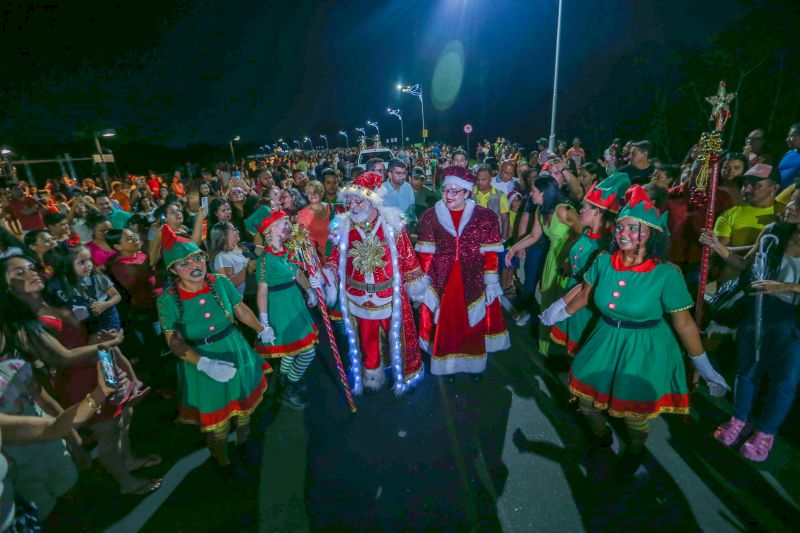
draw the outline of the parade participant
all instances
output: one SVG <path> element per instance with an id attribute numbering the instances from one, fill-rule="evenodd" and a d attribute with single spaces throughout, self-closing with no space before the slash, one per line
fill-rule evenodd
<path id="1" fill-rule="evenodd" d="M 322 201 L 324 189 L 322 184 L 318 181 L 311 181 L 306 185 L 305 192 L 309 202 L 307 206 L 300 210 L 297 217 L 297 223 L 308 228 L 310 237 L 320 259 L 322 260 L 329 255 L 332 248 L 332 244 L 329 240 L 329 223 L 332 217 L 333 210 L 333 206 Z"/>
<path id="2" fill-rule="evenodd" d="M 256 342 L 256 351 L 266 358 L 281 358 L 280 373 L 281 392 L 280 397 L 283 403 L 295 409 L 303 409 L 306 405 L 301 393 L 302 386 L 300 382 L 315 355 L 315 346 L 318 342 L 318 333 L 303 296 L 300 283 L 320 287 L 323 280 L 319 274 L 307 282 L 298 265 L 289 258 L 285 244 L 291 232 L 292 226 L 287 214 L 282 211 L 271 211 L 263 205 L 248 219 L 259 218 L 256 229 L 264 238 L 264 252 L 260 255 L 256 265 L 257 303 L 260 323 L 273 333 L 272 338 L 265 342 L 262 338 Z M 316 304 L 316 293 L 308 290 L 309 302 Z"/>
<path id="3" fill-rule="evenodd" d="M 424 212 L 419 222 L 419 233 L 416 249 L 423 270 L 430 276 L 433 295 L 426 292 L 420 320 L 420 344 L 431 356 L 431 374 L 452 376 L 457 373 L 468 373 L 474 381 L 479 381 L 486 367 L 488 352 L 502 351 L 511 347 L 498 298 L 503 294 L 498 277 L 498 253 L 504 252 L 498 216 L 491 210 L 480 206 L 469 197 L 474 188 L 475 176 L 465 168 L 453 166 L 444 171 L 443 199 Z"/>
<path id="4" fill-rule="evenodd" d="M 689 413 L 689 399 L 681 348 L 675 337 L 677 335 L 714 396 L 723 396 L 728 387 L 723 377 L 714 370 L 703 348 L 698 329 L 690 312 L 693 302 L 679 269 L 666 261 L 667 245 L 667 216 L 658 212 L 640 186 L 633 186 L 626 195 L 626 204 L 618 216 L 611 253 L 599 254 L 585 275 L 580 291 L 566 307 L 541 318 L 542 322 L 551 325 L 569 317 L 593 302 L 601 314 L 601 319 L 585 341 L 573 362 L 569 380 L 571 392 L 578 397 L 580 408 L 590 426 L 593 444 L 603 446 L 611 445 L 611 434 L 602 415 L 602 410 L 625 421 L 628 435 L 627 447 L 613 475 L 620 481 L 630 480 L 642 462 L 645 442 L 649 431 L 649 420 L 663 413 Z M 671 316 L 673 331 L 664 319 L 665 312 Z"/>
<path id="5" fill-rule="evenodd" d="M 223 276 L 206 274 L 206 257 L 194 242 L 182 237 L 177 237 L 169 224 L 162 227 L 162 241 L 164 262 L 170 275 L 170 286 L 158 297 L 158 309 L 162 327 L 171 350 L 181 361 L 178 365 L 180 396 L 180 421 L 200 425 L 202 432 L 207 434 L 207 443 L 215 463 L 225 472 L 230 463 L 226 444 L 232 418 L 236 417 L 237 444 L 241 446 L 248 437 L 250 416 L 260 402 L 267 387 L 263 363 L 235 325 L 235 319 L 255 330 L 263 342 L 270 342 L 273 333 L 262 325 L 247 306 L 231 281 Z"/>
<path id="6" fill-rule="evenodd" d="M 535 180 L 531 194 L 537 213 L 531 232 L 508 249 L 505 258 L 505 266 L 511 266 L 513 260 L 519 251 L 534 244 L 544 235 L 550 242 L 540 282 L 541 296 L 541 307 L 546 308 L 560 297 L 568 280 L 561 270 L 564 258 L 562 254 L 569 239 L 580 234 L 583 230 L 578 215 L 560 191 L 555 179 L 548 176 L 540 176 Z M 539 352 L 543 355 L 548 355 L 551 347 L 550 336 L 550 328 L 540 324 L 539 331 Z"/>
<path id="7" fill-rule="evenodd" d="M 764 294 L 762 316 L 758 315 L 752 297 L 744 297 L 745 311 L 737 330 L 738 357 L 734 389 L 733 416 L 715 430 L 714 437 L 727 446 L 737 444 L 749 431 L 754 430 L 739 448 L 739 452 L 747 459 L 758 462 L 765 461 L 774 444 L 776 434 L 792 407 L 800 380 L 800 351 L 797 312 L 800 289 L 800 192 L 796 191 L 786 209 L 783 221 L 767 227 L 751 251 L 743 258 L 732 252 L 711 232 L 704 231 L 700 242 L 707 244 L 731 266 L 740 271 L 750 269 L 740 281 L 750 285 L 751 295 Z M 774 237 L 771 246 L 766 246 L 767 280 L 754 280 L 752 265 L 756 254 L 762 247 L 762 242 Z M 755 350 L 757 320 L 761 323 L 761 346 L 757 358 Z M 755 414 L 755 404 L 762 399 L 759 413 Z"/>
<path id="8" fill-rule="evenodd" d="M 609 240 L 608 236 L 610 228 L 621 206 L 625 192 L 632 184 L 625 173 L 616 173 L 591 188 L 584 198 L 583 206 L 580 212 L 580 221 L 585 229 L 572 246 L 568 256 L 568 264 L 570 268 L 570 276 L 565 295 L 554 302 L 548 310 L 566 306 L 579 291 L 582 279 L 599 252 L 608 249 Z M 590 304 L 562 322 L 555 324 L 551 331 L 551 338 L 554 342 L 566 346 L 568 355 L 575 357 L 585 336 L 590 333 L 597 321 L 598 311 Z"/>
<path id="9" fill-rule="evenodd" d="M 336 216 L 336 245 L 325 267 L 326 275 L 339 289 L 342 313 L 350 349 L 351 371 L 353 375 L 353 392 L 358 395 L 362 389 L 362 365 L 364 386 L 370 390 L 379 390 L 386 381 L 380 353 L 388 353 L 394 377 L 394 391 L 400 395 L 422 377 L 424 371 L 420 354 L 417 334 L 409 299 L 422 300 L 428 290 L 430 281 L 423 273 L 397 210 L 385 207 L 376 191 L 381 185 L 383 175 L 368 170 L 360 175 L 342 193 L 349 212 Z M 385 333 L 389 341 L 389 350 L 381 351 L 381 332 Z M 353 330 L 349 318 L 352 314 L 357 331 Z M 332 301 L 331 290 L 325 300 Z"/>

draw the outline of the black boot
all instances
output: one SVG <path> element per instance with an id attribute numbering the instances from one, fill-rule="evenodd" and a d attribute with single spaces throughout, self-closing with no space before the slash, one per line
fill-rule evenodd
<path id="1" fill-rule="evenodd" d="M 295 410 L 301 410 L 305 409 L 306 405 L 300 395 L 298 384 L 287 380 L 287 384 L 283 388 L 280 393 L 280 399 L 283 404 Z"/>
<path id="2" fill-rule="evenodd" d="M 613 470 L 612 479 L 619 484 L 626 484 L 632 482 L 635 478 L 635 474 L 644 461 L 644 451 L 633 453 L 626 449 L 620 457 Z"/>

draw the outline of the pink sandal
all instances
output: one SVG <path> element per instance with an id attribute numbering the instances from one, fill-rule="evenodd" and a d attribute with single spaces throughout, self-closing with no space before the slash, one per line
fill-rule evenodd
<path id="1" fill-rule="evenodd" d="M 731 417 L 731 419 L 717 428 L 714 433 L 714 438 L 726 446 L 730 446 L 737 441 L 746 425 L 745 421 L 740 420 L 735 417 Z"/>
<path id="2" fill-rule="evenodd" d="M 774 436 L 757 431 L 739 448 L 741 455 L 750 460 L 756 462 L 764 462 L 768 457 L 769 453 L 773 446 L 774 442 Z"/>

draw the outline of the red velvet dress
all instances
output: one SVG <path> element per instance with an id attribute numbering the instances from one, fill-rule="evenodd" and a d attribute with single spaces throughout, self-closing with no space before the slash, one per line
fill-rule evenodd
<path id="1" fill-rule="evenodd" d="M 498 299 L 486 307 L 484 274 L 496 274 L 498 269 L 498 251 L 501 247 L 497 217 L 492 211 L 474 205 L 461 211 L 452 211 L 437 203 L 437 207 L 425 211 L 420 220 L 417 248 L 421 266 L 431 278 L 432 286 L 440 301 L 438 322 L 426 306 L 421 306 L 420 325 L 420 343 L 431 355 L 431 374 L 443 375 L 463 372 L 478 373 L 485 371 L 488 352 L 507 349 L 510 345 L 500 303 Z M 445 228 L 444 216 L 450 217 L 455 236 Z"/>

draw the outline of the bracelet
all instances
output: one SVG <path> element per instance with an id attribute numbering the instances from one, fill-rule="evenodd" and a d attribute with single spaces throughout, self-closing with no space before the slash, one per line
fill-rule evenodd
<path id="1" fill-rule="evenodd" d="M 88 403 L 90 407 L 95 413 L 99 412 L 101 406 L 97 404 L 91 396 L 91 393 L 87 393 L 86 397 L 85 398 L 86 402 Z"/>

